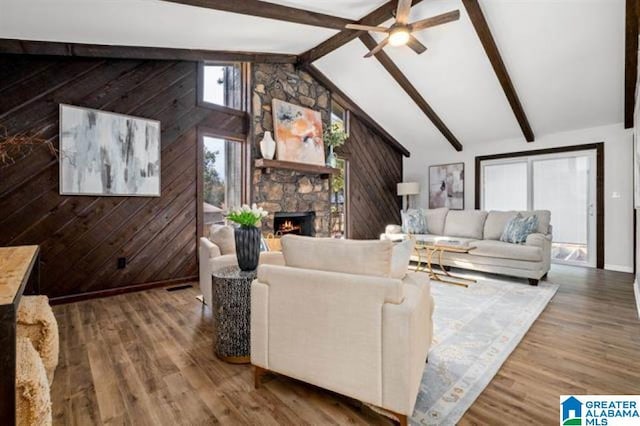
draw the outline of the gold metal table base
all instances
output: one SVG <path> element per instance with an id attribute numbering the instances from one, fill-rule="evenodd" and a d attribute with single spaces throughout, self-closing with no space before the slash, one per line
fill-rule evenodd
<path id="1" fill-rule="evenodd" d="M 418 263 L 416 267 L 416 272 L 424 272 L 429 274 L 429 277 L 435 281 L 461 286 L 466 288 L 470 285 L 467 283 L 476 283 L 476 280 L 451 274 L 444 268 L 442 256 L 445 251 L 455 252 L 468 253 L 471 248 L 463 248 L 436 246 L 417 245 L 415 249 L 418 256 Z M 438 251 L 438 260 L 439 266 L 442 272 L 437 272 L 433 270 L 433 255 Z M 423 258 L 423 251 L 427 251 L 426 260 L 426 264 Z"/>

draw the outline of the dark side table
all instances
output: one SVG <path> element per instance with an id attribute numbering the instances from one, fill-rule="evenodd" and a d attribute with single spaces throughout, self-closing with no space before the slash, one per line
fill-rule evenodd
<path id="1" fill-rule="evenodd" d="M 213 310 L 216 321 L 216 333 L 214 345 L 214 350 L 217 356 L 228 363 L 243 364 L 250 363 L 250 307 L 251 299 L 250 294 L 251 284 L 257 275 L 257 271 L 242 271 L 236 266 L 230 266 L 212 272 L 213 284 L 212 292 Z"/>

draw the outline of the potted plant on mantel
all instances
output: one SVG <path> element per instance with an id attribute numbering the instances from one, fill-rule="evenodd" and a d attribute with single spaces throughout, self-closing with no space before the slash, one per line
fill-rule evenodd
<path id="1" fill-rule="evenodd" d="M 262 219 L 267 216 L 267 212 L 263 209 L 254 203 L 251 207 L 244 205 L 231 211 L 227 216 L 228 220 L 239 225 L 234 231 L 237 258 L 240 269 L 244 271 L 248 271 L 255 270 L 258 266 L 260 250 L 261 234 L 260 230 L 257 225 L 261 223 Z"/>
<path id="2" fill-rule="evenodd" d="M 324 135 L 324 140 L 325 144 L 329 147 L 329 153 L 327 157 L 327 162 L 326 162 L 329 167 L 336 168 L 337 166 L 336 156 L 333 150 L 343 145 L 348 137 L 348 136 L 344 130 L 343 124 L 338 122 L 334 122 L 325 130 Z"/>

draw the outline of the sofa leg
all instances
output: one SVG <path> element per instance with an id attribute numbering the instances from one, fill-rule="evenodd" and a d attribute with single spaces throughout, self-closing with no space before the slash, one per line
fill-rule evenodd
<path id="1" fill-rule="evenodd" d="M 263 376 L 269 371 L 261 367 L 255 366 L 254 367 L 254 387 L 257 389 L 261 387 L 261 383 Z"/>
<path id="2" fill-rule="evenodd" d="M 541 278 L 541 280 L 547 280 L 548 276 L 548 273 L 545 273 Z"/>
<path id="3" fill-rule="evenodd" d="M 407 426 L 408 424 L 408 419 L 407 415 L 397 414 L 394 413 L 394 414 L 397 418 L 398 425 L 401 426 Z"/>
<path id="4" fill-rule="evenodd" d="M 536 286 L 538 285 L 539 280 L 537 279 L 529 278 L 528 281 L 529 281 L 529 285 Z"/>

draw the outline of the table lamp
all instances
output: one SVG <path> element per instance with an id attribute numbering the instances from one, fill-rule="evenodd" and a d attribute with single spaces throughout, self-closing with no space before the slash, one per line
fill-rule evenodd
<path id="1" fill-rule="evenodd" d="M 407 209 L 410 209 L 409 196 L 416 195 L 420 193 L 420 187 L 418 182 L 404 182 L 397 184 L 397 196 L 406 196 L 406 203 Z"/>

